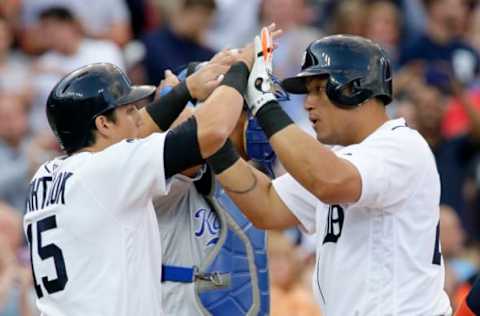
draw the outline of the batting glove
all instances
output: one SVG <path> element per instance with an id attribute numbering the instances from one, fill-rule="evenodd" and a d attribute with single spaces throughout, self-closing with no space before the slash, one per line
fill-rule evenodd
<path id="1" fill-rule="evenodd" d="M 272 78 L 272 64 L 273 42 L 270 33 L 267 28 L 263 28 L 261 32 L 261 37 L 255 36 L 255 61 L 249 76 L 245 99 L 248 107 L 254 116 L 262 106 L 271 101 L 277 101 L 274 92 L 274 84 Z"/>

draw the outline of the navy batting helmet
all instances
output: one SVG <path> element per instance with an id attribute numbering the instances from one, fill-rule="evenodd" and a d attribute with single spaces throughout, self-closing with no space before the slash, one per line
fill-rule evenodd
<path id="1" fill-rule="evenodd" d="M 326 93 L 330 100 L 339 107 L 348 108 L 354 107 L 373 97 L 377 97 L 386 105 L 392 101 L 392 78 L 390 62 L 384 50 L 377 44 L 367 39 L 358 36 L 338 35 L 332 35 L 313 42 L 306 49 L 300 72 L 296 76 L 283 80 L 282 85 L 286 91 L 296 94 L 307 94 L 306 79 L 310 77 L 323 75 L 327 77 Z"/>
<path id="2" fill-rule="evenodd" d="M 108 63 L 97 63 L 85 66 L 72 72 L 59 81 L 50 93 L 47 101 L 46 112 L 49 123 L 63 150 L 70 153 L 88 145 L 89 134 L 96 117 L 110 110 L 120 106 L 130 104 L 151 96 L 155 91 L 155 86 L 132 86 L 130 81 L 126 75 L 120 68 Z"/>

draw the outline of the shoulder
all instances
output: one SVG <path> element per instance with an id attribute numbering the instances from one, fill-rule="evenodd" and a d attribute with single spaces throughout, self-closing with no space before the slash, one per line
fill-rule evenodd
<path id="1" fill-rule="evenodd" d="M 417 131 L 407 126 L 403 119 L 389 121 L 383 126 L 369 136 L 361 143 L 345 147 L 339 150 L 338 154 L 345 156 L 360 154 L 366 158 L 370 157 L 372 163 L 377 163 L 381 161 L 389 163 L 397 163 L 402 161 L 402 165 L 407 164 L 411 166 L 413 164 L 418 166 L 423 165 L 426 161 L 433 161 L 433 155 L 427 142 Z"/>
<path id="2" fill-rule="evenodd" d="M 37 178 L 46 176 L 50 175 L 53 171 L 53 166 L 54 168 L 53 161 L 55 160 L 51 160 L 44 163 L 40 166 L 34 174 L 32 178 L 32 180 Z"/>
<path id="3" fill-rule="evenodd" d="M 166 133 L 154 133 L 144 138 L 131 138 L 125 139 L 115 144 L 114 144 L 100 152 L 96 153 L 96 158 L 108 158 L 110 157 L 116 160 L 122 160 L 126 158 L 130 155 L 143 148 L 151 146 L 163 146 L 165 138 Z"/>
<path id="4" fill-rule="evenodd" d="M 59 168 L 60 168 L 64 165 L 64 161 L 70 157 L 67 156 L 60 156 L 45 162 L 41 165 L 40 166 L 34 174 L 32 178 L 32 182 L 33 181 L 38 178 L 47 177 L 54 175 L 55 171 Z"/>

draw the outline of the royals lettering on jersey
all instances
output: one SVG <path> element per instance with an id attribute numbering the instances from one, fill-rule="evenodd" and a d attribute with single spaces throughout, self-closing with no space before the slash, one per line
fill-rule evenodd
<path id="1" fill-rule="evenodd" d="M 216 213 L 210 209 L 204 208 L 199 208 L 194 214 L 194 220 L 196 227 L 194 233 L 196 237 L 202 239 L 205 235 L 207 238 L 206 247 L 212 246 L 216 244 L 219 238 L 220 226 L 220 222 Z"/>
<path id="2" fill-rule="evenodd" d="M 26 206 L 26 211 L 30 212 L 42 209 L 52 204 L 65 204 L 65 190 L 68 180 L 73 176 L 73 172 L 60 172 L 53 177 L 49 175 L 33 179 L 29 186 L 27 193 Z"/>

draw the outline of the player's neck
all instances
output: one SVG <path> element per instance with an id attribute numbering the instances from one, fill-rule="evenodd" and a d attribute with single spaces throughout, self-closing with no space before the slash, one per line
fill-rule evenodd
<path id="1" fill-rule="evenodd" d="M 100 152 L 104 150 L 114 144 L 115 142 L 102 139 L 97 140 L 94 144 L 83 148 L 78 151 L 79 152 L 89 152 L 93 153 Z"/>
<path id="2" fill-rule="evenodd" d="M 355 144 L 360 143 L 366 138 L 373 133 L 386 122 L 390 119 L 389 118 L 384 109 L 383 104 L 381 107 L 373 104 L 365 104 L 363 109 L 357 109 L 360 111 L 367 112 L 362 115 L 357 116 L 358 119 L 354 122 L 352 128 L 350 129 L 351 133 L 350 138 L 351 144 Z"/>

